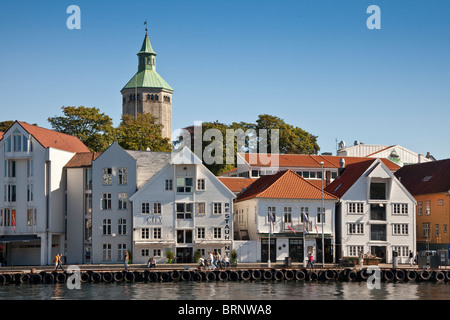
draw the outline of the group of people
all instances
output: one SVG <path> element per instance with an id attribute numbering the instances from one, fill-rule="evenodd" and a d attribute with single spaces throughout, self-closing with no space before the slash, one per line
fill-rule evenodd
<path id="1" fill-rule="evenodd" d="M 213 252 L 208 252 L 208 257 L 207 259 L 201 258 L 199 258 L 199 269 L 201 270 L 204 268 L 208 268 L 209 270 L 220 269 L 226 268 L 230 266 L 230 260 L 228 256 L 226 254 L 222 259 L 220 253 L 217 252 L 215 255 Z"/>

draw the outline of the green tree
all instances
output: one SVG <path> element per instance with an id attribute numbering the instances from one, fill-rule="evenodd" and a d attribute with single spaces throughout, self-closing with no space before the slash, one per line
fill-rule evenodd
<path id="1" fill-rule="evenodd" d="M 184 128 L 190 137 L 190 148 L 197 154 L 201 152 L 203 162 L 211 172 L 218 175 L 231 169 L 236 166 L 236 154 L 250 152 L 264 152 L 271 153 L 276 151 L 271 149 L 272 140 L 278 148 L 278 153 L 293 154 L 316 154 L 320 149 L 317 143 L 317 137 L 298 127 L 286 123 L 284 120 L 272 115 L 263 114 L 259 116 L 255 123 L 239 122 L 234 122 L 229 125 L 217 122 L 203 122 L 201 130 L 202 136 L 195 136 L 195 131 L 200 132 L 199 128 L 192 126 Z M 227 145 L 227 130 L 236 133 L 238 129 L 244 137 L 235 134 L 233 140 L 233 146 Z M 213 163 L 207 163 L 205 156 L 210 154 L 218 161 Z M 181 136 L 175 143 L 175 146 L 180 145 L 185 142 Z M 208 129 L 214 129 L 213 134 L 207 134 Z M 232 150 L 233 152 L 233 159 L 227 157 Z M 274 133 L 274 129 L 278 129 L 278 139 Z M 195 149 L 196 145 L 201 145 L 201 151 Z M 266 148 L 260 148 L 263 144 Z M 201 144 L 197 141 L 201 139 Z"/>
<path id="2" fill-rule="evenodd" d="M 11 121 L 4 121 L 0 122 L 0 132 L 5 132 L 13 125 L 15 121 L 9 120 Z"/>
<path id="3" fill-rule="evenodd" d="M 126 114 L 122 116 L 122 122 L 116 130 L 115 136 L 120 146 L 125 149 L 130 150 L 145 150 L 169 152 L 171 151 L 171 146 L 170 139 L 163 138 L 161 134 L 161 125 L 156 123 L 157 118 L 150 114 L 146 113 L 138 114 L 136 119 L 131 115 Z"/>
<path id="4" fill-rule="evenodd" d="M 62 107 L 64 116 L 58 116 L 47 118 L 54 130 L 78 137 L 91 151 L 103 151 L 114 141 L 115 131 L 112 120 L 110 117 L 100 112 L 99 108 L 82 106 L 76 107 L 70 106 L 66 107 Z"/>

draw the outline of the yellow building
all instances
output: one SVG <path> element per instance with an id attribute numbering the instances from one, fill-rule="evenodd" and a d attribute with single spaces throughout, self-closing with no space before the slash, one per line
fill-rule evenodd
<path id="1" fill-rule="evenodd" d="M 405 166 L 396 172 L 395 174 L 401 182 L 417 200 L 416 223 L 417 246 L 418 250 L 437 250 L 448 249 L 450 244 L 450 159 L 442 160 Z"/>

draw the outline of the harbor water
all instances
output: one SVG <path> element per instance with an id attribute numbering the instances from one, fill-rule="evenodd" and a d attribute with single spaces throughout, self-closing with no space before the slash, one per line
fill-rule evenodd
<path id="1" fill-rule="evenodd" d="M 366 282 L 288 281 L 240 281 L 236 282 L 224 281 L 216 281 L 212 282 L 192 282 L 130 283 L 126 282 L 114 283 L 82 283 L 79 289 L 69 287 L 64 283 L 58 283 L 54 285 L 40 284 L 12 284 L 0 286 L 0 300 L 139 300 L 183 300 L 187 301 L 200 300 L 257 300 L 261 301 L 290 300 L 424 300 L 450 300 L 450 283 L 417 282 L 381 282 L 379 288 L 369 288 Z"/>

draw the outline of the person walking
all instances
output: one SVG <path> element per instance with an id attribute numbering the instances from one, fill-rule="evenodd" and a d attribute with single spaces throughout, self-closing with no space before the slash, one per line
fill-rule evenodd
<path id="1" fill-rule="evenodd" d="M 364 261 L 364 257 L 363 250 L 360 250 L 359 257 L 359 263 L 361 269 L 363 266 Z"/>
<path id="2" fill-rule="evenodd" d="M 410 266 L 413 266 L 414 262 L 414 255 L 411 249 L 409 252 L 409 260 Z"/>
<path id="3" fill-rule="evenodd" d="M 64 270 L 64 269 L 62 265 L 62 254 L 57 254 L 55 257 L 55 270 L 56 272 L 59 266 L 63 272 Z"/>
<path id="4" fill-rule="evenodd" d="M 128 268 L 129 254 L 127 250 L 125 253 L 124 263 L 125 267 L 125 270 L 128 270 Z"/>
<path id="5" fill-rule="evenodd" d="M 311 266 L 309 267 L 314 268 L 313 260 L 313 256 L 312 252 L 309 252 L 308 255 L 308 260 L 307 267 Z"/>

